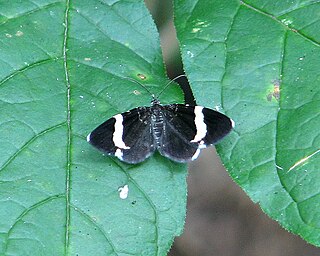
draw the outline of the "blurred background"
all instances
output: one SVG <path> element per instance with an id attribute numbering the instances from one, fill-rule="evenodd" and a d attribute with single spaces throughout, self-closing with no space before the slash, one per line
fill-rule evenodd
<path id="1" fill-rule="evenodd" d="M 264 214 L 258 205 L 254 204 L 248 197 L 231 179 L 221 163 L 214 149 L 212 148 L 203 151 L 198 159 L 189 165 L 187 215 L 185 229 L 182 235 L 176 238 L 173 246 L 168 256 L 211 256 L 215 255 L 228 256 L 244 255 L 249 256 L 258 256 L 262 255 L 275 256 L 283 256 L 320 255 L 320 249 L 308 244 L 299 237 L 289 233 Z M 183 73 L 181 59 L 173 23 L 172 0 L 145 0 L 148 7 L 157 25 L 161 38 L 161 43 L 168 74 L 171 79 Z M 184 86 L 187 86 L 187 80 L 181 79 L 177 81 Z"/>

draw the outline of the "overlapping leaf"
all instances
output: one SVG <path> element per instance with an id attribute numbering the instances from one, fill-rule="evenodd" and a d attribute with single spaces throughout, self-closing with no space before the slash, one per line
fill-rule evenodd
<path id="1" fill-rule="evenodd" d="M 222 107 L 227 114 L 236 121 L 235 131 L 218 148 L 224 162 L 232 177 L 268 215 L 279 222 L 282 226 L 313 244 L 320 246 L 320 216 L 319 212 L 320 196 L 320 117 L 319 113 L 320 93 L 320 78 L 319 73 L 320 55 L 319 30 L 320 23 L 319 18 L 320 3 L 313 1 L 265 1 L 261 0 L 241 1 L 185 1 L 175 0 L 176 27 L 182 51 L 183 62 L 198 102 L 205 105 Z"/>

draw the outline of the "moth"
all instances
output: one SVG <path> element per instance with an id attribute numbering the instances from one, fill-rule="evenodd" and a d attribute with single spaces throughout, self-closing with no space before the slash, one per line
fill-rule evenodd
<path id="1" fill-rule="evenodd" d="M 131 164 L 136 164 L 142 162 L 153 154 L 156 150 L 162 155 L 174 161 L 182 163 L 194 160 L 199 156 L 201 149 L 208 147 L 217 143 L 231 131 L 234 126 L 233 120 L 221 113 L 205 107 L 199 106 L 193 106 L 186 104 L 174 104 L 162 105 L 158 99 L 160 93 L 157 98 L 152 94 L 151 106 L 141 106 L 116 115 L 107 120 L 92 131 L 87 137 L 87 141 L 92 145 L 106 154 L 116 157 L 122 161 Z M 141 84 L 148 92 L 149 90 Z"/>

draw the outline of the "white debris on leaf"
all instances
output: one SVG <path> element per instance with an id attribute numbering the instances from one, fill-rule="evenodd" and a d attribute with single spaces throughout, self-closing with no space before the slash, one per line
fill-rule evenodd
<path id="1" fill-rule="evenodd" d="M 292 171 L 294 169 L 299 166 L 303 164 L 307 161 L 312 157 L 317 154 L 320 153 L 320 149 L 318 149 L 318 150 L 307 156 L 303 158 L 298 161 L 292 166 L 289 168 L 288 172 Z"/>
<path id="2" fill-rule="evenodd" d="M 189 57 L 192 58 L 194 57 L 194 54 L 189 50 L 186 52 Z"/>
<path id="3" fill-rule="evenodd" d="M 217 105 L 214 107 L 214 111 L 215 110 L 219 112 L 221 111 L 221 105 Z"/>
<path id="4" fill-rule="evenodd" d="M 123 185 L 125 186 L 121 187 L 118 189 L 119 193 L 119 197 L 122 199 L 125 199 L 129 196 L 128 195 L 129 190 L 128 185 Z"/>
<path id="5" fill-rule="evenodd" d="M 23 32 L 18 30 L 15 35 L 18 37 L 23 36 L 24 33 Z"/>
<path id="6" fill-rule="evenodd" d="M 281 21 L 283 24 L 287 26 L 292 24 L 294 22 L 292 20 L 284 19 L 281 20 Z"/>

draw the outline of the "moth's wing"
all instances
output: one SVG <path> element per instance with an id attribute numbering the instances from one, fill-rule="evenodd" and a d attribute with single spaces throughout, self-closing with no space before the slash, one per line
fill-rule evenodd
<path id="1" fill-rule="evenodd" d="M 217 142 L 230 132 L 232 128 L 232 122 L 230 118 L 216 111 L 199 106 L 191 106 L 178 104 L 169 105 L 163 106 L 164 120 L 164 127 L 159 149 L 158 149 L 161 154 L 177 162 L 185 162 L 195 160 L 198 156 L 200 152 L 200 149 L 204 148 Z"/>
<path id="2" fill-rule="evenodd" d="M 225 115 L 221 113 L 208 108 L 203 108 L 204 122 L 206 125 L 207 132 L 206 135 L 203 140 L 204 141 L 204 145 L 209 146 L 217 143 L 218 142 L 228 134 L 229 134 L 232 129 L 234 126 L 234 121 Z"/>
<path id="3" fill-rule="evenodd" d="M 109 155 L 113 155 L 125 162 L 135 164 L 143 161 L 152 154 L 155 152 L 155 143 L 151 128 L 151 116 L 150 107 L 140 107 L 114 116 L 99 126 L 89 134 L 87 138 L 88 142 L 103 152 Z"/>

